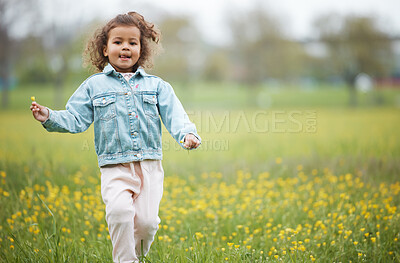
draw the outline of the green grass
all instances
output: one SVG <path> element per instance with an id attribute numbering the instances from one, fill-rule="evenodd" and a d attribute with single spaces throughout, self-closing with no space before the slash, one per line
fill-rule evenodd
<path id="1" fill-rule="evenodd" d="M 319 88 L 279 87 L 260 86 L 252 88 L 242 85 L 230 83 L 204 83 L 189 83 L 185 84 L 177 83 L 172 83 L 176 93 L 187 108 L 194 110 L 212 109 L 214 110 L 223 109 L 234 110 L 252 108 L 264 109 L 311 108 L 347 108 L 349 104 L 349 91 L 344 87 L 334 87 L 328 86 Z M 38 102 L 53 108 L 55 99 L 54 90 L 50 84 L 40 86 L 34 85 L 18 87 L 11 92 L 10 110 L 24 110 L 30 103 L 29 96 L 35 95 Z M 357 92 L 357 97 L 358 107 L 389 107 L 400 108 L 400 90 L 381 88 L 368 93 Z M 57 108 L 63 108 L 68 99 L 79 85 L 79 83 L 70 81 L 65 87 L 60 94 L 62 104 L 57 106 Z"/>
<path id="2" fill-rule="evenodd" d="M 191 87 L 195 95 L 178 85 L 176 92 L 186 106 L 203 139 L 201 149 L 189 152 L 181 149 L 164 130 L 163 136 L 165 181 L 163 198 L 160 209 L 161 225 L 147 258 L 149 262 L 307 262 L 394 262 L 400 262 L 400 215 L 398 210 L 400 189 L 400 142 L 397 137 L 400 126 L 400 109 L 395 104 L 400 92 L 395 90 L 376 91 L 383 102 L 379 108 L 372 99 L 372 94 L 363 94 L 358 108 L 347 107 L 347 91 L 340 89 L 323 89 L 313 92 L 295 89 L 283 90 L 259 90 L 260 97 L 271 96 L 274 103 L 268 108 L 250 103 L 252 95 L 240 87 L 209 85 Z M 99 186 L 100 178 L 93 142 L 92 127 L 86 133 L 76 135 L 48 133 L 33 119 L 29 110 L 30 96 L 34 95 L 40 104 L 51 105 L 53 94 L 48 87 L 26 87 L 12 92 L 11 110 L 0 112 L 0 237 L 0 262 L 111 262 L 111 243 L 108 236 Z"/>

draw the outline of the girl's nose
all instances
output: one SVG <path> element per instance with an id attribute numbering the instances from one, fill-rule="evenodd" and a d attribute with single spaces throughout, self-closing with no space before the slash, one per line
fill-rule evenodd
<path id="1" fill-rule="evenodd" d="M 123 50 L 128 50 L 129 49 L 129 45 L 126 43 L 124 43 L 122 47 Z"/>

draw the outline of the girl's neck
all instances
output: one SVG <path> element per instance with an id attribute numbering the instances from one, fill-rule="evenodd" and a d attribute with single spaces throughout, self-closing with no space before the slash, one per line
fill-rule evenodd
<path id="1" fill-rule="evenodd" d="M 117 73 L 125 74 L 128 73 L 134 73 L 132 74 L 136 73 L 136 72 L 139 68 L 138 64 L 137 66 L 136 64 L 134 67 L 133 65 L 132 71 L 128 72 L 121 72 L 117 71 Z"/>
<path id="2" fill-rule="evenodd" d="M 138 70 L 139 66 L 138 64 L 135 64 L 132 69 L 132 73 L 134 73 Z"/>

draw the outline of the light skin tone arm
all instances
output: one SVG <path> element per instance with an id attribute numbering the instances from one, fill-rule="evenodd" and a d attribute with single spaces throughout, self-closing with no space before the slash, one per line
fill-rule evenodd
<path id="1" fill-rule="evenodd" d="M 38 121 L 43 122 L 48 119 L 49 115 L 49 112 L 47 108 L 39 104 L 35 101 L 33 101 L 30 107 L 30 109 L 32 112 L 34 118 Z M 188 134 L 185 136 L 184 143 L 184 147 L 188 149 L 190 149 L 197 148 L 200 144 L 199 140 L 192 134 Z"/>
<path id="2" fill-rule="evenodd" d="M 49 112 L 47 108 L 41 105 L 34 101 L 33 101 L 30 107 L 30 109 L 32 112 L 34 118 L 38 121 L 43 122 L 48 119 L 49 115 Z"/>

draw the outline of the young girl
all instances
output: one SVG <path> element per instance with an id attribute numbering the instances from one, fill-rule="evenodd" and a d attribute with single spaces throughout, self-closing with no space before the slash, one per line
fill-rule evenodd
<path id="1" fill-rule="evenodd" d="M 85 131 L 94 121 L 95 148 L 101 173 L 101 194 L 106 207 L 106 216 L 113 248 L 113 262 L 137 262 L 139 257 L 147 254 L 156 233 L 160 220 L 158 216 L 159 204 L 162 197 L 164 176 L 161 161 L 162 157 L 161 126 L 160 118 L 173 138 L 186 149 L 193 149 L 199 147 L 201 139 L 197 133 L 195 125 L 191 123 L 181 104 L 170 85 L 158 77 L 146 73 L 142 67 L 149 65 L 153 51 L 152 47 L 158 44 L 160 35 L 151 23 L 144 20 L 143 16 L 135 12 L 116 16 L 97 32 L 88 44 L 86 53 L 90 55 L 90 62 L 101 72 L 90 77 L 84 81 L 67 102 L 66 110 L 55 111 L 33 102 L 30 108 L 35 119 L 41 122 L 47 131 L 77 133 Z"/>

